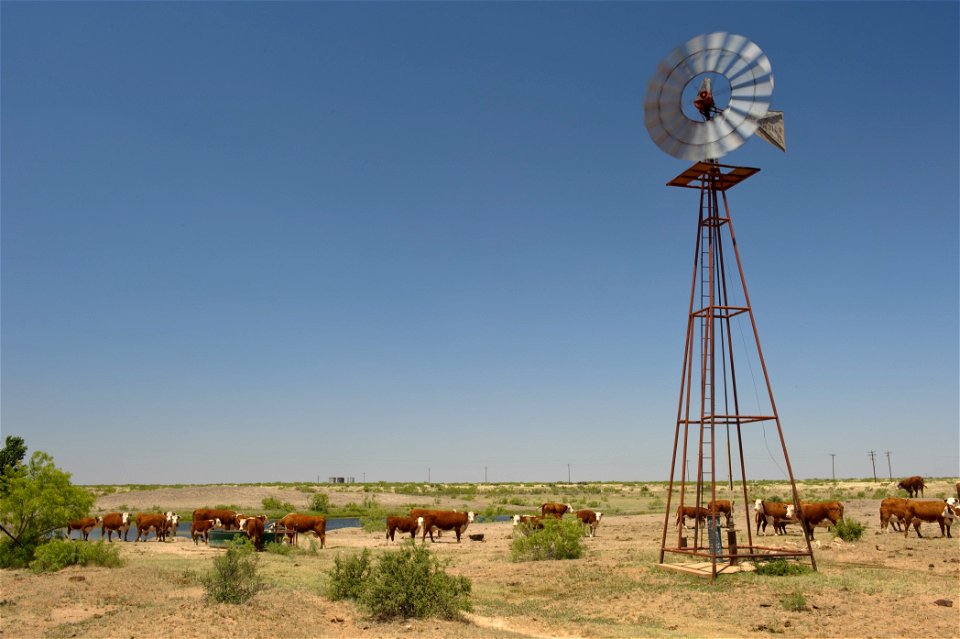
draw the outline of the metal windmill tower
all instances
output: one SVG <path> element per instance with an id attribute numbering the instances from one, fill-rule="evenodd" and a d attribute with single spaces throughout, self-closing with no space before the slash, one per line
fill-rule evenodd
<path id="1" fill-rule="evenodd" d="M 752 526 L 753 509 L 748 497 L 744 437 L 753 436 L 768 423 L 775 424 L 797 513 L 800 503 L 753 312 L 731 219 L 727 192 L 760 171 L 756 168 L 719 164 L 718 159 L 742 145 L 754 132 L 784 151 L 783 112 L 769 111 L 774 81 L 770 62 L 758 46 L 741 36 L 722 32 L 697 36 L 676 49 L 660 63 L 648 86 L 645 102 L 645 124 L 652 139 L 666 154 L 695 163 L 666 185 L 699 191 L 699 214 L 670 478 L 659 560 L 662 566 L 710 576 L 744 567 L 746 560 L 762 557 L 807 557 L 816 570 L 811 544 L 805 534 L 806 549 L 754 545 Z M 718 483 L 718 454 L 728 474 L 730 490 L 738 474 L 743 496 L 728 495 L 735 504 L 733 517 L 727 520 L 727 537 L 725 545 L 719 524 Z M 752 371 L 752 362 L 759 362 L 766 391 L 766 402 L 756 394 L 758 408 L 749 408 L 739 378 L 745 363 Z M 695 507 L 691 537 L 685 536 L 686 519 L 678 513 L 685 507 Z M 742 515 L 747 538 L 737 543 L 735 521 Z M 718 439 L 727 434 L 725 455 Z M 696 466 L 690 471 L 687 461 L 696 457 Z M 736 442 L 736 462 L 731 454 L 732 442 Z M 680 562 L 664 562 L 668 553 Z M 678 505 L 674 508 L 674 493 L 678 487 Z M 667 541 L 675 524 L 676 536 Z"/>

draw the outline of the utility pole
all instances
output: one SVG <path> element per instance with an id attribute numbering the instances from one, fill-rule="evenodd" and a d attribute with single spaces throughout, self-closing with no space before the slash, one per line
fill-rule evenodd
<path id="1" fill-rule="evenodd" d="M 431 468 L 428 467 L 428 484 L 432 483 L 431 480 Z"/>
<path id="2" fill-rule="evenodd" d="M 835 470 L 835 460 L 836 454 L 831 453 L 830 456 L 831 456 L 832 474 L 832 478 L 834 483 L 836 483 Z"/>
<path id="3" fill-rule="evenodd" d="M 567 465 L 568 473 L 568 483 L 571 483 L 571 473 L 570 468 L 571 464 L 568 463 Z"/>
<path id="4" fill-rule="evenodd" d="M 869 450 L 869 456 L 871 460 L 873 469 L 873 473 L 875 484 L 877 481 L 876 475 L 875 460 L 875 451 L 871 450 L 870 452 Z"/>
<path id="5" fill-rule="evenodd" d="M 484 466 L 484 483 L 488 483 L 487 475 L 488 467 L 486 466 Z"/>
<path id="6" fill-rule="evenodd" d="M 891 461 L 890 457 L 891 453 L 890 451 L 886 451 L 886 455 L 888 463 L 888 472 L 889 478 L 892 482 L 892 470 Z"/>

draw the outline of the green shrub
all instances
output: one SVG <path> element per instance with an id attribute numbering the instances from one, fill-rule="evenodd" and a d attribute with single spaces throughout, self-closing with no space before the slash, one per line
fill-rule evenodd
<path id="1" fill-rule="evenodd" d="M 865 529 L 864 525 L 852 519 L 847 518 L 843 518 L 835 525 L 833 531 L 835 535 L 845 541 L 857 541 L 862 538 Z"/>
<path id="2" fill-rule="evenodd" d="M 201 578 L 208 599 L 216 602 L 238 604 L 248 601 L 265 587 L 263 579 L 258 572 L 258 560 L 254 548 L 247 539 L 229 543 L 225 555 L 214 558 L 212 571 Z"/>
<path id="3" fill-rule="evenodd" d="M 345 599 L 360 600 L 365 582 L 369 576 L 371 568 L 370 550 L 365 549 L 361 552 L 343 560 L 342 555 L 336 555 L 334 569 L 331 574 L 328 592 L 329 598 L 335 601 Z"/>
<path id="4" fill-rule="evenodd" d="M 560 519 L 546 518 L 543 522 L 543 529 L 531 531 L 529 535 L 518 534 L 514 539 L 511 546 L 511 559 L 516 562 L 521 561 L 530 561 L 564 559 L 575 559 L 581 557 L 584 551 L 582 525 L 575 519 Z"/>
<path id="5" fill-rule="evenodd" d="M 799 592 L 795 592 L 781 596 L 781 603 L 786 610 L 793 612 L 800 612 L 807 609 L 807 602 L 804 595 Z"/>
<path id="6" fill-rule="evenodd" d="M 54 540 L 37 547 L 34 554 L 35 558 L 29 565 L 32 572 L 54 572 L 71 565 L 90 565 L 108 567 L 118 567 L 122 565 L 119 546 L 108 545 L 103 542 L 92 543 L 74 542 L 63 540 Z"/>
<path id="7" fill-rule="evenodd" d="M 447 619 L 456 619 L 460 612 L 470 610 L 471 581 L 466 577 L 449 575 L 444 571 L 445 566 L 425 548 L 410 541 L 405 543 L 399 550 L 383 554 L 367 579 L 363 580 L 359 602 L 362 608 L 376 619 L 416 618 L 439 617 Z"/>
<path id="8" fill-rule="evenodd" d="M 283 502 L 277 498 L 271 497 L 267 497 L 262 500 L 263 509 L 269 511 L 275 511 L 292 512 L 296 510 L 295 506 L 287 502 Z"/>
<path id="9" fill-rule="evenodd" d="M 32 543 L 26 540 L 21 541 L 22 545 L 18 545 L 10 539 L 4 539 L 0 544 L 0 569 L 27 568 L 34 557 L 34 554 L 38 544 L 34 541 Z"/>
<path id="10" fill-rule="evenodd" d="M 285 544 L 278 542 L 268 542 L 264 547 L 265 551 L 272 554 L 276 554 L 284 556 L 290 556 L 296 549 L 296 547 L 290 544 Z"/>
<path id="11" fill-rule="evenodd" d="M 324 493 L 315 493 L 310 500 L 309 509 L 317 512 L 323 514 L 327 513 L 329 509 L 329 496 Z"/>
<path id="12" fill-rule="evenodd" d="M 784 559 L 776 559 L 770 561 L 758 563 L 755 573 L 759 575 L 772 576 L 782 576 L 799 575 L 809 572 L 810 568 L 804 565 L 794 562 L 789 562 Z"/>

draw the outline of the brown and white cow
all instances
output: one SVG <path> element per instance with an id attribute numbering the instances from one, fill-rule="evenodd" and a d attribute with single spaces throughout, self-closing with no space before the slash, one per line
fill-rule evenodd
<path id="1" fill-rule="evenodd" d="M 960 500 L 960 482 L 959 480 L 956 484 L 956 489 L 957 499 Z"/>
<path id="2" fill-rule="evenodd" d="M 97 518 L 89 517 L 73 520 L 67 522 L 67 531 L 68 539 L 70 539 L 73 530 L 79 530 L 84 541 L 87 541 L 90 531 L 102 522 L 102 518 L 98 516 Z"/>
<path id="3" fill-rule="evenodd" d="M 889 524 L 895 531 L 902 531 L 901 527 L 906 515 L 906 507 L 908 503 L 907 499 L 896 497 L 887 497 L 882 500 L 880 506 L 880 533 L 886 533 Z"/>
<path id="4" fill-rule="evenodd" d="M 830 501 L 826 502 L 814 502 L 810 503 L 800 502 L 800 521 L 807 536 L 811 541 L 814 537 L 814 528 L 828 520 L 831 526 L 835 526 L 843 517 L 844 509 L 843 504 L 838 501 Z M 788 519 L 795 515 L 795 508 L 793 504 L 787 504 L 787 515 Z"/>
<path id="5" fill-rule="evenodd" d="M 532 516 L 515 514 L 512 519 L 514 528 L 524 535 L 528 535 L 535 530 L 544 529 L 543 516 Z"/>
<path id="6" fill-rule="evenodd" d="M 573 512 L 573 508 L 572 505 L 553 502 L 548 502 L 541 505 L 541 516 L 545 517 L 549 515 L 559 519 L 567 512 Z"/>
<path id="7" fill-rule="evenodd" d="M 950 531 L 953 520 L 960 515 L 960 507 L 953 505 L 947 500 L 936 500 L 934 501 L 909 501 L 905 510 L 904 527 L 904 538 L 908 536 L 910 525 L 913 524 L 918 537 L 923 537 L 920 533 L 920 522 L 935 522 L 939 524 L 942 538 L 946 530 L 946 537 L 951 537 Z"/>
<path id="8" fill-rule="evenodd" d="M 171 533 L 171 536 L 176 537 L 177 533 L 177 528 L 179 523 L 180 517 L 177 513 L 172 511 L 165 512 L 168 522 L 168 526 L 167 530 Z"/>
<path id="9" fill-rule="evenodd" d="M 925 487 L 924 480 L 921 476 L 912 476 L 898 481 L 897 488 L 900 489 L 905 490 L 910 498 L 917 496 L 923 496 L 923 492 Z"/>
<path id="10" fill-rule="evenodd" d="M 705 525 L 709 512 L 706 508 L 694 506 L 677 506 L 676 526 L 679 528 L 681 524 L 686 528 L 692 528 L 686 525 L 686 520 L 690 519 L 694 520 L 694 524 L 702 526 Z"/>
<path id="11" fill-rule="evenodd" d="M 320 541 L 321 548 L 325 548 L 325 531 L 326 521 L 323 516 L 308 515 L 292 513 L 285 516 L 275 524 L 279 528 L 286 528 L 289 532 L 287 533 L 290 543 L 292 543 L 294 533 L 306 533 L 313 532 Z"/>
<path id="12" fill-rule="evenodd" d="M 734 502 L 730 500 L 723 500 L 719 499 L 714 501 L 709 502 L 706 509 L 715 516 L 724 515 L 725 519 L 725 525 L 729 528 L 734 509 Z"/>
<path id="13" fill-rule="evenodd" d="M 240 523 L 241 528 L 246 534 L 257 550 L 263 550 L 263 536 L 266 517 L 257 516 L 245 518 Z"/>
<path id="14" fill-rule="evenodd" d="M 191 524 L 191 536 L 195 544 L 198 545 L 199 539 L 202 537 L 205 543 L 209 545 L 209 530 L 221 528 L 223 523 L 218 519 L 210 519 L 208 520 L 194 520 Z"/>
<path id="15" fill-rule="evenodd" d="M 419 517 L 418 518 L 419 529 L 422 530 L 421 541 L 425 542 L 426 536 L 429 532 L 432 543 L 435 541 L 433 534 L 434 529 L 454 531 L 458 543 L 460 543 L 462 534 L 474 520 L 474 512 L 463 513 L 454 511 L 445 511 L 435 510 Z"/>
<path id="16" fill-rule="evenodd" d="M 602 518 L 602 512 L 596 512 L 586 509 L 576 511 L 576 516 L 588 529 L 588 533 L 590 537 L 595 537 L 597 528 Z"/>
<path id="17" fill-rule="evenodd" d="M 127 542 L 127 534 L 131 524 L 130 512 L 112 512 L 104 515 L 102 519 L 101 530 L 101 539 L 106 534 L 109 542 L 112 542 L 112 534 L 116 532 L 119 539 L 122 532 L 123 535 L 122 540 Z"/>
<path id="18" fill-rule="evenodd" d="M 772 525 L 775 535 L 786 534 L 786 523 L 797 523 L 797 518 L 793 516 L 792 507 L 790 516 L 788 516 L 788 504 L 784 503 L 767 501 L 760 499 L 755 499 L 754 506 L 756 529 L 757 535 L 765 535 L 765 531 L 768 523 Z"/>
<path id="19" fill-rule="evenodd" d="M 395 534 L 398 530 L 402 533 L 411 533 L 411 538 L 415 538 L 417 530 L 419 526 L 418 518 L 410 516 L 388 516 L 386 519 L 387 528 L 385 538 L 391 541 L 395 541 Z"/>
<path id="20" fill-rule="evenodd" d="M 161 513 L 138 513 L 135 518 L 135 525 L 137 529 L 137 536 L 135 540 L 138 543 L 142 534 L 145 542 L 147 540 L 150 530 L 154 530 L 158 542 L 165 541 L 168 527 L 169 521 L 166 515 Z"/>
<path id="21" fill-rule="evenodd" d="M 237 529 L 237 512 L 229 509 L 198 509 L 193 511 L 192 516 L 192 521 L 215 519 L 220 519 L 224 529 L 229 530 Z"/>

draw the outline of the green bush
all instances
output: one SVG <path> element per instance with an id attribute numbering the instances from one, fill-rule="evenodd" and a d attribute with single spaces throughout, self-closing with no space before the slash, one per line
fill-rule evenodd
<path id="1" fill-rule="evenodd" d="M 365 549 L 361 552 L 343 560 L 342 555 L 336 555 L 334 569 L 331 574 L 328 592 L 329 598 L 335 601 L 345 599 L 360 600 L 365 582 L 369 576 L 371 567 L 370 551 Z"/>
<path id="2" fill-rule="evenodd" d="M 311 510 L 323 514 L 327 513 L 329 509 L 329 496 L 324 493 L 315 493 L 310 500 L 309 509 Z"/>
<path id="3" fill-rule="evenodd" d="M 262 500 L 263 509 L 269 511 L 275 511 L 292 512 L 296 510 L 295 506 L 287 502 L 283 502 L 277 498 L 271 497 L 267 497 Z"/>
<path id="4" fill-rule="evenodd" d="M 758 563 L 755 573 L 759 575 L 772 576 L 783 576 L 798 575 L 806 573 L 810 570 L 807 566 L 794 562 L 789 562 L 784 559 L 776 559 L 770 561 Z"/>
<path id="5" fill-rule="evenodd" d="M 96 543 L 73 542 L 65 540 L 54 540 L 37 547 L 34 554 L 35 558 L 30 564 L 30 569 L 34 572 L 54 572 L 71 565 L 90 565 L 108 567 L 118 567 L 122 565 L 119 546 L 109 545 L 101 541 Z"/>
<path id="6" fill-rule="evenodd" d="M 34 557 L 34 554 L 38 544 L 35 542 L 21 541 L 22 545 L 18 545 L 8 538 L 0 542 L 0 569 L 27 568 Z"/>
<path id="7" fill-rule="evenodd" d="M 229 543 L 225 555 L 214 558 L 212 571 L 201 578 L 208 599 L 216 602 L 237 604 L 244 603 L 266 587 L 258 569 L 258 559 L 254 548 L 247 539 Z"/>
<path id="8" fill-rule="evenodd" d="M 447 619 L 456 619 L 460 612 L 470 610 L 471 581 L 465 577 L 447 575 L 444 565 L 424 547 L 409 541 L 397 551 L 382 555 L 363 587 L 359 603 L 373 618 L 381 620 L 400 618 L 416 618 L 439 617 Z"/>
<path id="9" fill-rule="evenodd" d="M 445 566 L 424 547 L 408 541 L 398 550 L 385 553 L 373 566 L 367 549 L 344 560 L 336 558 L 328 592 L 331 599 L 353 599 L 372 617 L 379 620 L 436 617 L 455 619 L 461 611 L 470 611 L 471 582 L 466 577 L 449 575 L 444 571 Z"/>
<path id="10" fill-rule="evenodd" d="M 531 531 L 529 535 L 517 535 L 514 539 L 511 546 L 511 559 L 516 562 L 521 561 L 531 561 L 565 559 L 575 559 L 582 556 L 584 549 L 582 538 L 583 534 L 582 527 L 576 519 L 561 519 L 545 518 L 543 522 L 543 529 Z"/>
<path id="11" fill-rule="evenodd" d="M 857 541 L 862 538 L 865 529 L 864 525 L 854 520 L 847 518 L 843 518 L 835 525 L 833 531 L 835 535 L 845 541 Z"/>

